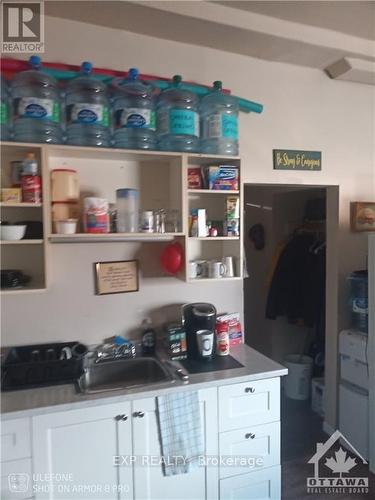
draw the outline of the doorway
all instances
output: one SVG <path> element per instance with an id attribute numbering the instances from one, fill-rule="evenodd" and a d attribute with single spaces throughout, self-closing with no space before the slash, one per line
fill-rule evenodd
<path id="1" fill-rule="evenodd" d="M 338 314 L 338 212 L 339 186 L 262 184 L 246 184 L 244 188 L 244 205 L 245 215 L 244 242 L 247 276 L 244 280 L 244 320 L 247 344 L 275 361 L 282 363 L 288 354 L 308 355 L 314 360 L 312 376 L 317 388 L 317 395 L 324 393 L 324 397 L 320 399 L 321 410 L 314 413 L 311 409 L 311 401 L 294 401 L 284 397 L 283 406 L 286 440 L 283 453 L 302 456 L 314 451 L 315 442 L 325 440 L 324 432 L 332 433 L 337 427 L 337 398 L 338 376 L 337 356 Z M 295 241 L 303 241 L 303 256 L 292 252 L 289 256 L 288 271 L 278 277 L 280 261 Z M 302 292 L 287 298 L 286 306 L 284 294 L 290 291 L 289 280 L 299 280 Z M 301 310 L 302 305 L 314 301 L 314 306 L 306 311 Z M 316 288 L 309 296 L 310 285 Z M 302 302 L 300 293 L 307 293 Z"/>

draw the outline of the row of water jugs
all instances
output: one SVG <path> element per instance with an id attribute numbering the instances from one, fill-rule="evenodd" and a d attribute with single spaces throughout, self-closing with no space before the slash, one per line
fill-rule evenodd
<path id="1" fill-rule="evenodd" d="M 215 82 L 211 91 L 200 100 L 195 93 L 182 88 L 182 78 L 176 75 L 169 86 L 158 95 L 152 83 L 138 79 L 138 69 L 130 68 L 127 78 L 118 78 L 113 80 L 110 88 L 94 76 L 92 64 L 88 62 L 82 63 L 80 73 L 76 78 L 70 80 L 62 92 L 56 80 L 42 69 L 41 60 L 37 55 L 29 59 L 30 68 L 15 75 L 8 88 L 6 82 L 2 77 L 1 133 L 2 140 L 57 144 L 66 143 L 71 145 L 136 149 L 201 152 L 211 154 L 238 155 L 238 105 L 235 98 L 222 92 L 221 82 Z M 12 116 L 7 120 L 7 100 L 11 102 Z"/>

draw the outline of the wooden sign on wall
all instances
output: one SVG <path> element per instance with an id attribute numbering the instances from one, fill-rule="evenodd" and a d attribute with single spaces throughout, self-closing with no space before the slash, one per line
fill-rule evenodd
<path id="1" fill-rule="evenodd" d="M 322 169 L 321 152 L 313 151 L 285 150 L 273 149 L 273 167 L 277 170 L 296 170 L 319 171 Z"/>

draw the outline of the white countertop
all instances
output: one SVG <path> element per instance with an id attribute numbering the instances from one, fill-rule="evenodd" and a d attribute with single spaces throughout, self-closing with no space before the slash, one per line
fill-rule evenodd
<path id="1" fill-rule="evenodd" d="M 241 345 L 231 348 L 231 355 L 241 363 L 244 367 L 212 372 L 208 372 L 196 374 L 190 374 L 188 383 L 177 380 L 171 383 L 153 384 L 136 388 L 85 395 L 77 392 L 74 384 L 61 385 L 32 389 L 5 392 L 1 392 L 1 411 L 3 420 L 13 418 L 27 417 L 41 414 L 68 410 L 114 403 L 146 397 L 153 397 L 174 391 L 195 390 L 210 387 L 283 376 L 287 374 L 287 368 L 273 361 L 246 345 Z"/>

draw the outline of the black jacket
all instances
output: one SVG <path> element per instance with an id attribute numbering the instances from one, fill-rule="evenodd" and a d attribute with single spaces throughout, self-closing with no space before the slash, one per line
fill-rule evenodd
<path id="1" fill-rule="evenodd" d="M 289 323 L 303 322 L 305 326 L 311 327 L 315 326 L 319 318 L 325 298 L 325 250 L 320 251 L 316 254 L 310 250 L 315 241 L 315 237 L 310 234 L 300 234 L 294 236 L 286 246 L 280 257 L 273 276 L 268 296 L 266 308 L 266 318 L 275 319 L 279 316 L 287 316 Z"/>

